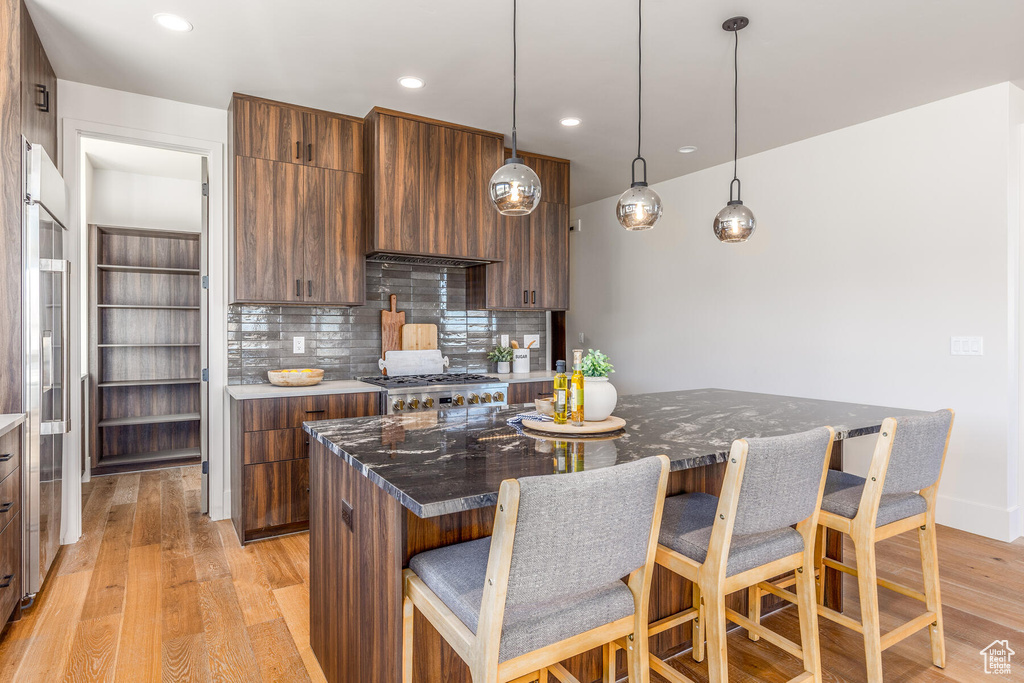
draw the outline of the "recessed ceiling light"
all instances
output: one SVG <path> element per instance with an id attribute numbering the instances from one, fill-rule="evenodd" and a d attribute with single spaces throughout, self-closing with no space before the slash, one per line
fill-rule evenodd
<path id="1" fill-rule="evenodd" d="M 419 89 L 424 87 L 425 83 L 421 78 L 409 76 L 398 78 L 399 84 L 406 88 L 413 89 Z"/>
<path id="2" fill-rule="evenodd" d="M 581 119 L 574 117 L 565 117 L 560 120 L 561 125 L 568 127 L 574 127 L 580 125 Z"/>
<path id="3" fill-rule="evenodd" d="M 168 13 L 158 13 L 153 15 L 153 19 L 161 26 L 169 30 L 180 32 L 185 32 L 192 31 L 194 27 L 189 21 L 177 15 Z"/>
<path id="4" fill-rule="evenodd" d="M 680 153 L 687 154 L 695 152 L 697 150 L 697 146 L 687 145 L 679 147 L 677 151 Z"/>

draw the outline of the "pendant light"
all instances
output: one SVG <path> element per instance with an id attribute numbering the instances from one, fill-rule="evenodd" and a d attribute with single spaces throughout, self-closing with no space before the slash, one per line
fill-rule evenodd
<path id="1" fill-rule="evenodd" d="M 738 33 L 749 24 L 748 18 L 740 16 L 729 19 L 723 25 L 723 29 L 735 34 L 734 63 L 734 177 L 730 184 L 730 195 L 728 203 L 717 215 L 714 221 L 714 231 L 717 238 L 724 243 L 732 243 L 745 242 L 756 229 L 756 220 L 751 210 L 745 206 L 741 200 L 741 183 L 737 175 L 738 139 Z M 733 186 L 736 188 L 735 200 L 733 196 Z"/>
<path id="2" fill-rule="evenodd" d="M 516 34 L 517 0 L 513 0 L 513 97 L 512 120 L 512 155 L 491 177 L 489 187 L 491 200 L 501 214 L 509 216 L 521 216 L 529 214 L 536 208 L 541 196 L 541 184 L 538 175 L 518 157 L 516 121 L 517 89 L 517 38 Z"/>
<path id="3" fill-rule="evenodd" d="M 632 186 L 620 196 L 616 208 L 617 218 L 622 227 L 629 231 L 640 231 L 652 228 L 662 215 L 663 209 L 660 195 L 648 186 L 646 161 L 641 154 L 642 114 L 642 0 L 638 0 L 638 139 L 637 154 L 631 165 Z M 641 182 L 636 179 L 636 161 L 642 162 L 643 175 Z"/>

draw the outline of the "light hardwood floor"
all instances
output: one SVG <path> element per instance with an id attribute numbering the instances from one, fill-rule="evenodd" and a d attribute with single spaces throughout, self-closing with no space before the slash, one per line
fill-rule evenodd
<path id="1" fill-rule="evenodd" d="M 10 627 L 0 643 L 0 681 L 55 683 L 59 681 L 319 681 L 324 680 L 308 644 L 308 534 L 299 534 L 240 546 L 229 521 L 212 522 L 198 512 L 199 480 L 198 467 L 94 478 L 85 488 L 84 534 L 79 543 L 64 548 L 55 571 L 36 605 Z M 996 639 L 1007 639 L 1018 653 L 1012 676 L 997 680 L 1024 680 L 1024 542 L 1001 543 L 940 527 L 939 545 L 948 657 L 945 671 L 931 667 L 927 633 L 919 633 L 883 653 L 886 681 L 978 681 L 998 678 L 983 675 L 980 649 Z M 750 642 L 741 630 L 728 636 L 730 681 L 784 681 L 802 670 L 798 661 L 764 642 Z M 864 681 L 864 649 L 859 635 L 823 620 L 820 625 L 824 681 Z M 878 548 L 879 574 L 914 586 L 921 581 L 916 538 L 883 541 Z M 884 591 L 880 597 L 884 630 L 920 608 L 916 602 Z M 800 640 L 795 609 L 766 617 L 763 623 L 796 641 Z M 706 665 L 695 665 L 686 653 L 669 661 L 697 681 L 706 681 Z M 854 582 L 846 583 L 847 609 L 856 609 Z"/>

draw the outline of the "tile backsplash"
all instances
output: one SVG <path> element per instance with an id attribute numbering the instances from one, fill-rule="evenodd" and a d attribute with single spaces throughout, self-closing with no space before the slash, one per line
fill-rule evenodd
<path id="1" fill-rule="evenodd" d="M 546 314 L 542 311 L 508 312 L 466 310 L 466 272 L 464 268 L 368 262 L 366 266 L 366 305 L 356 307 L 323 307 L 239 304 L 228 307 L 228 344 L 229 384 L 267 383 L 266 370 L 282 368 L 313 367 L 325 369 L 325 380 L 348 379 L 381 374 L 377 364 L 381 348 L 380 312 L 389 306 L 389 295 L 396 294 L 398 298 L 397 310 L 406 312 L 406 323 L 434 323 L 438 325 L 438 347 L 450 359 L 450 372 L 494 372 L 495 366 L 486 359 L 487 352 L 500 341 L 500 335 L 506 334 L 522 343 L 524 334 L 540 335 L 541 345 L 531 350 L 531 368 L 538 371 L 545 366 L 547 329 Z M 292 353 L 294 336 L 305 336 L 305 354 Z"/>

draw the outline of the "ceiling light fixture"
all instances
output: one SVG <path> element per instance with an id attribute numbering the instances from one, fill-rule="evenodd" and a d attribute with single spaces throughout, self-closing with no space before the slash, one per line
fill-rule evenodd
<path id="1" fill-rule="evenodd" d="M 638 136 L 637 155 L 632 162 L 631 169 L 632 180 L 631 187 L 620 196 L 616 208 L 617 218 L 622 227 L 629 231 L 640 231 L 652 228 L 662 215 L 663 209 L 660 196 L 648 186 L 646 161 L 641 154 L 642 112 L 642 0 L 638 0 Z M 640 182 L 636 178 L 636 161 L 641 161 L 643 165 L 643 178 Z"/>
<path id="2" fill-rule="evenodd" d="M 158 13 L 153 15 L 153 19 L 161 26 L 169 30 L 179 32 L 185 32 L 192 31 L 194 27 L 189 21 L 178 15 L 167 13 Z"/>
<path id="3" fill-rule="evenodd" d="M 689 154 L 694 152 L 698 150 L 697 146 L 687 145 L 686 146 L 682 146 L 678 148 L 677 152 L 684 154 Z"/>
<path id="4" fill-rule="evenodd" d="M 420 78 L 412 76 L 406 76 L 398 79 L 399 84 L 406 88 L 413 89 L 419 89 L 425 86 L 424 80 Z"/>
<path id="5" fill-rule="evenodd" d="M 518 157 L 516 119 L 517 91 L 517 36 L 516 32 L 517 0 L 513 0 L 513 84 L 512 129 L 511 137 L 512 143 L 512 155 L 492 175 L 489 185 L 491 200 L 501 215 L 520 216 L 529 214 L 536 208 L 541 196 L 541 183 L 537 174 Z"/>
<path id="6" fill-rule="evenodd" d="M 574 117 L 565 117 L 560 120 L 561 126 L 571 127 L 575 127 L 581 124 L 581 119 Z"/>
<path id="7" fill-rule="evenodd" d="M 720 211 L 715 218 L 713 226 L 716 237 L 721 241 L 727 243 L 745 242 L 756 229 L 756 220 L 751 210 L 743 205 L 741 198 L 741 183 L 737 174 L 738 140 L 738 33 L 749 24 L 748 18 L 740 16 L 727 20 L 723 25 L 723 29 L 735 34 L 734 61 L 734 177 L 730 184 L 730 193 L 728 205 Z M 737 194 L 733 200 L 733 188 L 735 184 Z"/>

